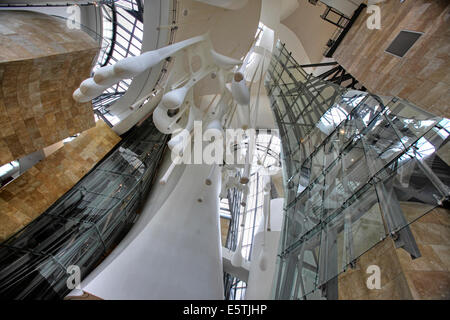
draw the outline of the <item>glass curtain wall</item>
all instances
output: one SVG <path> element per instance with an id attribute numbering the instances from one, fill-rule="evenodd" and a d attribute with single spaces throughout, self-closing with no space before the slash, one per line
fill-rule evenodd
<path id="1" fill-rule="evenodd" d="M 101 4 L 102 18 L 103 44 L 105 54 L 99 56 L 97 63 L 93 70 L 94 73 L 98 68 L 113 64 L 128 57 L 137 56 L 141 54 L 143 35 L 143 22 L 144 8 L 143 1 L 139 0 L 120 0 Z M 104 91 L 102 95 L 93 100 L 94 109 L 97 115 L 105 120 L 112 125 L 118 122 L 118 119 L 108 111 L 109 107 L 126 92 L 131 83 L 131 79 L 125 79 L 120 81 Z"/>
<path id="2" fill-rule="evenodd" d="M 40 216 L 12 237 L 0 244 L 0 298 L 9 299 L 45 299 L 62 298 L 70 292 L 67 282 L 73 266 L 79 267 L 81 280 L 92 271 L 125 235 L 138 217 L 139 209 L 153 183 L 153 179 L 164 151 L 168 136 L 161 134 L 154 126 L 151 117 L 139 127 L 134 128 L 122 142 L 75 186 Z"/>
<path id="3" fill-rule="evenodd" d="M 128 57 L 139 56 L 142 50 L 142 45 L 144 34 L 144 0 L 117 0 L 112 2 L 102 2 L 101 7 L 102 12 L 103 36 L 103 45 L 105 53 L 99 56 L 96 66 L 93 68 L 93 72 L 101 67 L 109 65 L 114 65 L 116 62 Z M 117 100 L 124 95 L 131 84 L 132 79 L 124 79 L 104 91 L 102 95 L 93 99 L 93 104 L 95 113 L 111 126 L 116 124 L 119 120 L 116 116 L 109 111 L 109 107 Z M 171 22 L 173 25 L 170 29 L 170 33 L 168 45 L 173 43 L 177 27 L 175 25 L 177 18 L 177 0 L 171 0 Z M 165 61 L 163 68 L 157 83 L 160 83 L 166 75 L 169 61 Z"/>
<path id="4" fill-rule="evenodd" d="M 414 258 L 420 257 L 420 252 L 409 228 L 410 224 L 437 206 L 448 207 L 450 178 L 449 173 L 449 143 L 450 121 L 427 112 L 406 101 L 396 98 L 379 97 L 368 93 L 344 88 L 317 78 L 305 72 L 293 58 L 283 44 L 278 42 L 272 58 L 265 84 L 271 100 L 271 105 L 280 133 L 282 149 L 283 174 L 285 182 L 285 213 L 280 248 L 275 294 L 275 299 L 314 299 L 318 298 L 337 299 L 337 276 L 348 268 L 353 267 L 357 258 L 388 236 L 392 236 L 397 247 L 403 248 Z"/>

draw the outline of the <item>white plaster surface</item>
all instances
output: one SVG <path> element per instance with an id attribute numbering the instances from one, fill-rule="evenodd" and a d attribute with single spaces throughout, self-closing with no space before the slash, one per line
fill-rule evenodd
<path id="1" fill-rule="evenodd" d="M 213 173 L 212 185 L 206 186 L 204 182 L 210 171 L 210 165 L 187 165 L 182 174 L 174 173 L 166 185 L 156 188 L 169 188 L 164 190 L 170 193 L 159 209 L 152 207 L 151 200 L 145 205 L 142 215 L 128 235 L 102 264 L 81 283 L 82 290 L 104 299 L 223 299 L 223 275 L 219 221 L 219 199 L 220 173 L 217 167 Z M 152 219 L 147 218 L 154 214 Z M 159 197 L 165 196 L 163 192 Z M 202 202 L 197 201 L 201 198 Z"/>

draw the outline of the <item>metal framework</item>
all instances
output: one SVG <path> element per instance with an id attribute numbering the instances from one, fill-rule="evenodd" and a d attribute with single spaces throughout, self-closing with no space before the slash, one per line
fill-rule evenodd
<path id="1" fill-rule="evenodd" d="M 351 20 L 343 14 L 337 10 L 329 6 L 327 6 L 324 12 L 321 16 L 322 19 L 340 28 L 344 29 L 349 22 Z"/>
<path id="2" fill-rule="evenodd" d="M 144 7 L 141 0 L 120 0 L 110 3 L 106 3 L 101 5 L 103 21 L 103 40 L 105 48 L 105 54 L 100 56 L 93 71 L 100 67 L 114 64 L 118 61 L 130 56 L 137 56 L 141 54 L 143 34 L 143 15 Z M 107 109 L 126 92 L 131 82 L 129 78 L 121 81 L 109 88 L 100 96 L 93 100 L 93 106 L 96 114 L 104 119 L 110 124 L 112 116 Z"/>
<path id="3" fill-rule="evenodd" d="M 118 61 L 130 56 L 137 56 L 141 54 L 143 35 L 143 27 L 144 7 L 143 0 L 120 0 L 108 3 L 102 5 L 103 27 L 103 35 L 106 54 L 100 57 L 93 71 L 100 67 L 114 64 Z M 93 100 L 94 111 L 110 124 L 115 117 L 108 110 L 113 103 L 125 94 L 132 81 L 131 79 L 126 79 L 121 81 L 109 88 L 100 96 Z M 176 30 L 177 10 L 177 0 L 172 0 L 172 8 L 170 33 L 168 45 L 174 42 Z M 165 61 L 162 71 L 157 81 L 157 85 L 163 80 L 167 72 L 169 61 Z"/>
<path id="4" fill-rule="evenodd" d="M 357 90 L 350 90 L 306 73 L 296 62 L 282 44 L 278 43 L 274 52 L 265 85 L 270 96 L 272 109 L 280 131 L 282 146 L 283 171 L 286 189 L 285 209 L 275 295 L 275 299 L 312 299 L 317 298 L 338 299 L 337 276 L 348 268 L 354 266 L 357 258 L 388 236 L 392 236 L 396 246 L 405 249 L 414 259 L 421 256 L 409 227 L 411 223 L 437 206 L 448 206 L 450 178 L 449 167 L 444 155 L 449 153 L 450 121 L 430 114 L 407 102 L 396 98 L 380 97 Z M 414 204 L 415 210 L 408 210 L 408 204 Z"/>
<path id="5" fill-rule="evenodd" d="M 333 9 L 333 12 L 341 16 L 337 22 L 333 22 L 332 20 L 326 18 L 328 14 L 331 11 L 328 7 L 325 12 L 321 17 L 327 21 L 337 26 L 337 28 L 331 39 L 328 40 L 326 51 L 325 49 L 324 56 L 330 58 L 331 58 L 336 50 L 356 20 L 367 5 L 361 4 L 355 11 L 352 17 L 349 19 L 345 17 L 337 11 Z"/>
<path id="6" fill-rule="evenodd" d="M 231 217 L 228 231 L 226 241 L 224 247 L 229 249 L 234 252 L 236 249 L 238 238 L 238 233 L 240 222 L 240 210 L 242 198 L 242 192 L 236 188 L 228 190 L 228 209 Z M 236 300 L 237 296 L 236 292 L 238 284 L 240 280 L 229 274 L 224 271 L 223 281 L 224 279 L 224 294 L 225 300 Z"/>
<path id="7" fill-rule="evenodd" d="M 151 187 L 168 138 L 157 130 L 149 117 L 140 127 L 135 127 L 129 134 L 102 162 L 93 169 L 76 185 L 40 216 L 6 241 L 0 244 L 0 298 L 13 299 L 61 299 L 70 292 L 66 282 L 70 274 L 68 267 L 75 265 L 80 268 L 82 280 L 108 254 L 123 237 L 138 217 L 139 209 Z"/>
<path id="8" fill-rule="evenodd" d="M 280 166 L 279 160 L 280 146 L 277 130 L 257 130 L 256 143 L 255 142 L 256 152 L 251 170 L 249 185 L 249 192 L 247 202 L 247 216 L 243 230 L 243 234 L 244 240 L 242 246 L 243 257 L 250 261 L 252 252 L 255 233 L 263 216 L 263 177 L 259 170 L 258 161 L 265 162 L 264 166 L 269 167 L 273 165 Z M 240 222 L 244 212 L 244 207 L 241 206 L 242 198 L 242 192 L 235 188 L 228 191 L 229 210 L 231 217 L 230 225 L 227 236 L 227 240 L 225 247 L 232 251 L 236 250 L 238 239 L 238 233 Z M 224 278 L 225 300 L 239 300 L 245 297 L 246 283 L 236 278 L 229 274 L 224 273 Z M 244 148 L 248 146 L 244 141 Z"/>
<path id="9" fill-rule="evenodd" d="M 367 91 L 367 89 L 362 85 L 350 74 L 346 72 L 346 70 L 336 62 L 328 62 L 326 63 L 319 63 L 315 64 L 301 65 L 302 69 L 313 68 L 317 68 L 324 67 L 333 66 L 332 68 L 316 76 L 318 78 L 325 80 L 347 88 L 356 89 L 362 91 Z"/>

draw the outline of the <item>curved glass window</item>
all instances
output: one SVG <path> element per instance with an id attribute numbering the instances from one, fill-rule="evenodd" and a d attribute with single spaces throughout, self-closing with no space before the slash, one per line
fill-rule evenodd
<path id="1" fill-rule="evenodd" d="M 147 197 L 164 151 L 168 138 L 157 130 L 150 117 L 139 127 L 135 127 L 126 138 L 121 141 L 118 146 L 69 191 L 60 198 L 48 209 L 16 234 L 0 244 L 0 299 L 62 299 L 74 288 L 66 284 L 74 266 L 80 269 L 80 281 L 85 278 L 122 239 L 136 220 L 141 206 Z"/>
<path id="2" fill-rule="evenodd" d="M 99 68 L 108 65 L 113 65 L 118 61 L 131 56 L 137 56 L 141 54 L 143 34 L 143 12 L 144 8 L 142 0 L 119 0 L 109 4 L 102 4 L 103 28 L 103 46 L 106 47 L 104 55 L 99 56 L 97 63 L 92 72 Z M 103 94 L 93 100 L 94 109 L 98 115 L 110 122 L 112 117 L 108 112 L 108 107 L 126 92 L 131 83 L 132 79 L 124 79 L 104 91 Z"/>

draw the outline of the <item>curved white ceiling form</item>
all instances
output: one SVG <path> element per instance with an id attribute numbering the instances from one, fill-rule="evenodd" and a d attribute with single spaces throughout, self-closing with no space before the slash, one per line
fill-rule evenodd
<path id="1" fill-rule="evenodd" d="M 309 57 L 307 56 L 302 43 L 292 30 L 288 28 L 283 24 L 281 22 L 293 13 L 297 11 L 299 4 L 299 0 L 284 0 L 280 1 L 266 0 L 262 0 L 261 21 L 263 24 L 274 31 L 274 42 L 279 39 L 289 47 L 297 61 L 305 61 L 305 63 L 309 63 Z"/>
<path id="2" fill-rule="evenodd" d="M 257 0 L 239 1 L 245 2 L 245 6 L 237 10 L 225 10 L 194 0 L 184 0 L 180 1 L 178 23 L 178 29 L 176 35 L 176 41 L 180 41 L 186 39 L 208 32 L 214 49 L 220 54 L 237 59 L 243 58 L 251 48 L 258 26 L 261 8 L 261 0 Z M 200 104 L 200 97 L 206 95 L 211 94 L 215 95 L 219 84 L 217 79 L 208 79 L 198 83 L 195 92 L 195 98 L 196 103 Z"/>
<path id="3" fill-rule="evenodd" d="M 291 52 L 294 59 L 301 64 L 310 64 L 312 63 L 303 46 L 300 40 L 297 36 L 291 29 L 284 25 L 285 24 L 280 23 L 278 30 L 278 37 L 283 44 L 284 42 Z"/>
<path id="4" fill-rule="evenodd" d="M 225 10 L 202 3 L 195 0 L 185 0 L 179 1 L 178 12 L 179 14 L 177 23 L 178 29 L 175 36 L 175 42 L 191 38 L 208 32 L 213 46 L 218 53 L 237 59 L 239 59 L 246 55 L 252 45 L 258 26 L 261 8 L 261 0 L 249 0 L 244 7 L 238 10 Z"/>
<path id="5" fill-rule="evenodd" d="M 209 5 L 215 6 L 227 9 L 233 10 L 237 10 L 242 8 L 247 4 L 248 0 L 196 0 L 196 1 L 208 4 Z"/>
<path id="6" fill-rule="evenodd" d="M 280 21 L 284 20 L 286 18 L 291 14 L 297 9 L 299 5 L 298 0 L 281 0 L 281 8 Z"/>
<path id="7" fill-rule="evenodd" d="M 158 49 L 170 43 L 174 43 L 194 37 L 208 32 L 212 43 L 218 53 L 238 59 L 245 55 L 250 49 L 259 20 L 261 5 L 261 0 L 254 0 L 244 1 L 245 5 L 240 10 L 226 10 L 193 0 L 176 1 L 146 0 L 144 8 L 144 35 L 142 43 L 142 52 Z M 121 121 L 112 128 L 119 134 L 126 132 L 144 116 L 152 111 L 159 101 L 151 95 L 162 73 L 164 61 L 147 71 L 135 77 L 132 81 L 126 94 L 109 107 L 109 111 Z M 217 81 L 213 81 L 198 82 L 195 92 L 195 100 L 200 95 L 210 92 L 217 92 Z M 170 73 L 170 63 L 166 72 Z M 172 28 L 176 28 L 176 32 L 171 32 Z M 176 19 L 172 16 L 175 11 Z"/>

